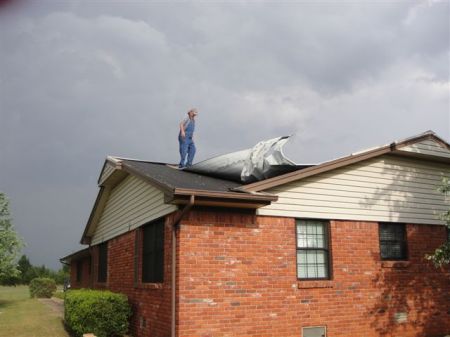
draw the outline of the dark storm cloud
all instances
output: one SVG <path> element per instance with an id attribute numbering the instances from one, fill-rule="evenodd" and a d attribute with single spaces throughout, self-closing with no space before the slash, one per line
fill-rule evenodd
<path id="1" fill-rule="evenodd" d="M 169 3 L 90 1 L 22 1 L 22 5 L 0 12 L 0 159 L 1 165 L 0 188 L 11 197 L 16 226 L 29 244 L 26 250 L 34 262 L 57 266 L 57 258 L 75 249 L 95 198 L 97 177 L 104 157 L 109 154 L 171 162 L 177 162 L 177 124 L 191 105 L 200 110 L 197 136 L 198 160 L 251 146 L 259 140 L 292 133 L 297 133 L 287 150 L 288 155 L 299 162 L 317 162 L 431 129 L 450 139 L 449 102 L 449 2 L 417 2 L 403 1 L 377 3 L 251 2 L 173 2 Z"/>

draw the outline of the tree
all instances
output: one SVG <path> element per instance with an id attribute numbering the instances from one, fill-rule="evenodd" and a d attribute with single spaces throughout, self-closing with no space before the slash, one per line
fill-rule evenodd
<path id="1" fill-rule="evenodd" d="M 62 265 L 62 267 L 57 271 L 55 276 L 55 280 L 57 284 L 64 284 L 64 283 L 69 277 L 69 266 L 67 265 Z"/>
<path id="2" fill-rule="evenodd" d="M 27 256 L 26 255 L 22 255 L 18 262 L 18 270 L 22 273 L 20 274 L 25 274 L 32 266 Z"/>
<path id="3" fill-rule="evenodd" d="M 438 267 L 448 264 L 450 264 L 450 240 L 447 240 L 444 244 L 437 248 L 432 255 L 427 255 L 426 258 L 434 263 Z M 438 190 L 443 193 L 446 197 L 450 197 L 450 183 L 448 179 L 444 179 L 442 184 Z M 445 223 L 450 232 L 450 210 L 449 210 L 441 214 L 441 218 Z"/>
<path id="4" fill-rule="evenodd" d="M 35 278 L 50 278 L 54 280 L 58 284 L 64 284 L 65 280 L 69 277 L 69 267 L 66 265 L 62 265 L 60 269 L 56 271 L 46 267 L 45 265 L 37 266 L 32 265 L 29 259 L 26 255 L 22 255 L 18 262 L 17 267 L 20 273 L 20 277 L 16 278 L 2 280 L 2 283 L 6 285 L 13 284 L 30 284 L 31 280 Z"/>
<path id="5" fill-rule="evenodd" d="M 18 262 L 18 269 L 20 272 L 20 283 L 25 284 L 29 284 L 29 283 L 33 278 L 37 277 L 37 275 L 34 269 L 27 256 L 26 255 L 22 255 Z"/>
<path id="6" fill-rule="evenodd" d="M 13 278 L 18 276 L 19 274 L 16 263 L 18 255 L 23 247 L 23 243 L 16 232 L 12 223 L 10 216 L 8 199 L 5 194 L 0 192 L 0 280 Z"/>

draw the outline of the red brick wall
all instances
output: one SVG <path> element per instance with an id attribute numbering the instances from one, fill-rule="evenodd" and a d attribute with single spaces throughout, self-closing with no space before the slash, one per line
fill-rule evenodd
<path id="1" fill-rule="evenodd" d="M 71 287 L 76 288 L 76 271 L 77 269 L 75 260 L 70 263 L 70 279 Z"/>
<path id="2" fill-rule="evenodd" d="M 379 261 L 378 223 L 372 222 L 334 221 L 330 222 L 333 277 L 331 281 L 296 281 L 296 255 L 295 220 L 288 218 L 258 217 L 220 212 L 192 211 L 182 223 L 179 235 L 179 336 L 215 336 L 274 336 L 278 337 L 301 336 L 301 326 L 327 325 L 328 336 L 339 337 L 400 336 L 404 337 L 439 336 L 450 332 L 450 273 L 437 270 L 423 259 L 424 254 L 430 252 L 445 240 L 445 229 L 441 226 L 419 225 L 407 225 L 409 262 L 396 264 Z M 408 323 L 397 323 L 394 316 L 401 312 L 408 312 Z"/>
<path id="3" fill-rule="evenodd" d="M 71 287 L 75 289 L 82 288 L 86 288 L 90 287 L 91 271 L 90 258 L 82 258 L 82 259 L 75 261 L 71 262 L 70 269 L 70 277 Z M 79 265 L 82 269 L 81 274 L 81 279 L 79 282 L 77 279 L 77 272 Z M 78 261 L 81 261 L 81 265 L 78 264 Z"/>
<path id="4" fill-rule="evenodd" d="M 112 291 L 126 294 L 133 309 L 133 314 L 130 324 L 130 331 L 133 336 L 140 337 L 165 337 L 170 336 L 171 309 L 171 227 L 169 223 L 171 216 L 166 221 L 165 234 L 164 259 L 165 263 L 164 276 L 164 282 L 159 284 L 141 283 L 141 269 L 139 266 L 137 275 L 135 278 L 135 244 L 138 244 L 137 251 L 139 252 L 137 264 L 141 266 L 141 236 L 137 231 L 132 231 L 112 239 L 108 243 L 108 256 L 107 283 L 97 283 L 98 259 L 97 245 L 92 247 L 93 274 L 94 284 L 94 288 L 101 289 L 108 289 Z M 140 235 L 137 239 L 136 235 Z"/>
<path id="5" fill-rule="evenodd" d="M 331 221 L 332 281 L 297 281 L 296 272 L 295 219 L 256 216 L 231 210 L 194 210 L 183 220 L 178 234 L 177 329 L 179 337 L 272 336 L 280 337 L 301 336 L 301 328 L 305 326 L 327 325 L 328 337 L 361 337 L 390 336 L 404 337 L 441 336 L 450 332 L 450 273 L 437 270 L 423 259 L 424 254 L 431 251 L 445 240 L 445 230 L 442 226 L 407 225 L 409 261 L 404 263 L 381 262 L 379 256 L 378 224 L 373 222 Z M 170 218 L 166 221 L 165 242 L 165 267 L 163 284 L 143 284 L 134 280 L 134 259 L 136 231 L 130 232 L 108 241 L 108 281 L 104 284 L 94 282 L 95 288 L 108 288 L 128 295 L 134 312 L 131 322 L 131 333 L 137 337 L 170 337 L 171 291 L 170 287 L 171 235 Z M 92 248 L 93 280 L 97 280 L 97 246 Z M 408 323 L 395 323 L 395 315 L 401 312 L 408 312 Z M 140 267 L 136 279 L 141 280 Z"/>

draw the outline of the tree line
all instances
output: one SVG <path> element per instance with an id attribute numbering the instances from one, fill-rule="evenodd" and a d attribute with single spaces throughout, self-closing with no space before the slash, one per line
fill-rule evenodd
<path id="1" fill-rule="evenodd" d="M 44 265 L 39 266 L 35 266 L 30 263 L 29 259 L 26 255 L 22 255 L 17 264 L 17 270 L 20 272 L 9 276 L 10 277 L 3 277 L 0 281 L 0 285 L 16 285 L 23 284 L 27 285 L 35 278 L 49 278 L 54 280 L 58 284 L 64 284 L 65 280 L 69 278 L 69 267 L 66 265 L 64 265 L 57 271 L 48 268 Z"/>
<path id="2" fill-rule="evenodd" d="M 23 241 L 17 233 L 13 225 L 9 209 L 9 202 L 5 194 L 0 191 L 0 284 L 3 285 L 29 284 L 32 279 L 39 277 L 45 277 L 53 279 L 59 284 L 63 284 L 65 280 L 69 275 L 68 266 L 64 266 L 57 271 L 48 268 L 44 265 L 40 266 L 33 266 L 26 255 L 19 256 L 24 245 Z"/>

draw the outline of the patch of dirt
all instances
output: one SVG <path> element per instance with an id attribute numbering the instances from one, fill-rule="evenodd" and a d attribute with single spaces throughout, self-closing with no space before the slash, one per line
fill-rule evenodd
<path id="1" fill-rule="evenodd" d="M 39 298 L 41 299 L 37 299 L 42 303 L 43 303 L 52 309 L 53 312 L 58 316 L 62 318 L 64 315 L 64 302 L 62 299 L 54 298 L 49 298 L 51 299 L 45 298 Z"/>

